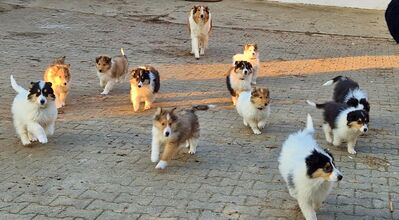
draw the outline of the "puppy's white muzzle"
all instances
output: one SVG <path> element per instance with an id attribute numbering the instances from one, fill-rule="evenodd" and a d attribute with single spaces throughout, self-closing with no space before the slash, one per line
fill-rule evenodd
<path id="1" fill-rule="evenodd" d="M 334 182 L 341 181 L 343 177 L 343 176 L 340 171 L 336 168 L 334 166 L 334 169 L 331 175 L 330 176 L 329 181 Z"/>
<path id="2" fill-rule="evenodd" d="M 140 89 L 143 85 L 142 81 L 139 81 L 138 86 Z"/>
<path id="3" fill-rule="evenodd" d="M 167 137 L 171 136 L 172 132 L 171 128 L 169 126 L 165 128 L 163 133 L 165 137 Z"/>
<path id="4" fill-rule="evenodd" d="M 366 133 L 368 130 L 368 128 L 367 124 L 365 124 L 359 129 L 361 133 Z"/>
<path id="5" fill-rule="evenodd" d="M 41 107 L 45 107 L 47 103 L 47 99 L 42 95 L 41 95 L 37 98 L 37 102 Z"/>

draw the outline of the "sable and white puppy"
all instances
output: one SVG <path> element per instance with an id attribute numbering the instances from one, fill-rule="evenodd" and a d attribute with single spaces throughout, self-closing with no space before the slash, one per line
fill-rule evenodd
<path id="1" fill-rule="evenodd" d="M 99 78 L 100 82 L 100 86 L 104 88 L 102 95 L 107 95 L 112 89 L 115 84 L 120 81 L 124 81 L 129 76 L 128 71 L 128 62 L 127 57 L 124 53 L 123 47 L 121 49 L 121 55 L 116 56 L 112 58 L 104 55 L 96 57 L 96 64 L 97 74 Z"/>
<path id="2" fill-rule="evenodd" d="M 207 6 L 196 5 L 191 9 L 190 14 L 188 20 L 189 30 L 191 35 L 192 47 L 191 53 L 194 54 L 195 58 L 198 59 L 200 58 L 200 55 L 204 55 L 205 50 L 208 46 L 209 34 L 211 30 L 212 26 L 212 21 L 211 14 Z"/>
<path id="3" fill-rule="evenodd" d="M 131 103 L 132 101 L 134 111 L 137 112 L 139 108 L 141 102 L 145 102 L 144 110 L 150 109 L 155 97 L 153 96 L 160 90 L 160 78 L 159 73 L 154 67 L 145 65 L 147 66 L 141 66 L 131 71 L 131 77 L 130 81 L 131 87 Z"/>
<path id="4" fill-rule="evenodd" d="M 184 145 L 189 148 L 189 154 L 195 154 L 200 134 L 200 127 L 197 115 L 195 113 L 196 110 L 207 110 L 214 107 L 214 105 L 198 105 L 193 107 L 190 109 L 182 110 L 178 112 L 175 112 L 176 108 L 169 110 L 158 108 L 153 118 L 152 139 L 151 162 L 158 162 L 155 168 L 158 169 L 164 169 L 172 158 L 178 151 L 181 146 Z M 164 150 L 159 162 L 160 147 L 164 145 Z"/>
<path id="5" fill-rule="evenodd" d="M 267 118 L 270 114 L 270 91 L 266 88 L 253 88 L 252 91 L 245 91 L 240 93 L 236 106 L 236 109 L 240 116 L 243 117 L 243 122 L 245 126 L 249 125 L 255 134 L 261 134 L 261 130 L 265 127 Z"/>
<path id="6" fill-rule="evenodd" d="M 253 68 L 250 62 L 246 61 L 236 61 L 234 67 L 230 68 L 227 74 L 226 81 L 227 88 L 229 91 L 232 97 L 232 101 L 234 105 L 236 105 L 237 99 L 240 93 L 244 91 L 250 91 L 251 89 L 251 76 L 253 72 Z"/>
<path id="7" fill-rule="evenodd" d="M 308 113 L 307 120 L 307 124 L 305 129 L 296 133 L 289 135 L 288 139 L 283 143 L 282 150 L 279 157 L 279 171 L 287 185 L 290 195 L 297 200 L 301 210 L 306 220 L 317 220 L 316 212 L 321 206 L 323 201 L 325 200 L 332 188 L 333 182 L 340 181 L 343 177 L 339 170 L 335 166 L 333 156 L 327 151 L 318 146 L 313 136 L 314 132 L 313 124 L 311 116 Z"/>
<path id="8" fill-rule="evenodd" d="M 38 141 L 41 143 L 47 143 L 48 141 L 47 136 L 54 133 L 56 119 L 58 114 L 55 102 L 56 98 L 50 82 L 46 82 L 42 81 L 32 82 L 29 91 L 23 88 L 17 84 L 12 75 L 10 77 L 12 88 L 18 93 L 13 102 L 12 107 L 13 121 L 17 134 L 20 138 L 23 145 L 27 145 L 34 141 Z"/>
<path id="9" fill-rule="evenodd" d="M 65 106 L 65 101 L 68 94 L 69 93 L 71 76 L 70 73 L 70 64 L 65 64 L 65 56 L 64 56 L 54 60 L 54 61 L 46 70 L 44 74 L 44 81 L 53 83 L 52 84 L 52 88 L 56 97 L 56 107 L 59 108 Z"/>
<path id="10" fill-rule="evenodd" d="M 336 83 L 334 90 L 333 99 L 336 102 L 341 103 L 345 103 L 350 106 L 355 107 L 360 107 L 368 112 L 370 111 L 370 106 L 368 100 L 367 93 L 361 89 L 360 88 L 359 84 L 353 80 L 347 77 L 339 76 L 338 76 L 323 84 L 323 86 L 331 85 L 335 83 Z"/>
<path id="11" fill-rule="evenodd" d="M 246 44 L 244 47 L 244 53 L 242 54 L 237 54 L 233 56 L 233 66 L 235 62 L 238 61 L 244 60 L 250 62 L 253 68 L 253 73 L 251 81 L 251 83 L 255 85 L 256 83 L 257 77 L 257 73 L 258 73 L 260 68 L 259 55 L 257 44 Z"/>
<path id="12" fill-rule="evenodd" d="M 344 103 L 331 102 L 327 102 L 323 104 L 317 104 L 308 100 L 307 99 L 307 103 L 312 106 L 321 109 L 325 109 L 323 114 L 324 118 L 323 130 L 325 134 L 326 140 L 328 143 L 332 143 L 335 147 L 341 145 L 342 141 L 347 141 L 347 149 L 350 154 L 357 154 L 354 148 L 357 142 L 358 137 L 368 131 L 369 116 L 368 112 L 363 109 L 349 106 Z"/>

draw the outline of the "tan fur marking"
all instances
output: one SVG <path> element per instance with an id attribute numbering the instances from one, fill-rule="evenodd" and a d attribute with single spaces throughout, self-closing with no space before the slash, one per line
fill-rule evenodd
<path id="1" fill-rule="evenodd" d="M 354 122 L 349 123 L 349 127 L 359 129 L 363 126 L 365 125 L 360 121 L 361 122 L 357 121 L 352 121 Z"/>
<path id="2" fill-rule="evenodd" d="M 208 13 L 205 9 L 206 6 L 205 6 L 198 5 L 194 6 L 192 10 L 193 16 L 194 21 L 198 24 L 199 23 L 202 21 L 204 22 L 202 23 L 207 23 L 209 19 L 209 11 Z M 199 17 L 201 16 L 201 11 L 203 11 L 203 18 Z M 195 14 L 194 12 L 195 10 Z"/>
<path id="3" fill-rule="evenodd" d="M 312 178 L 323 178 L 323 179 L 328 181 L 330 177 L 331 173 L 328 173 L 324 172 L 322 168 L 317 169 L 312 175 Z"/>
<path id="4" fill-rule="evenodd" d="M 258 108 L 263 108 L 267 106 L 270 102 L 270 94 L 268 89 L 266 88 L 253 88 L 251 94 L 251 102 Z"/>

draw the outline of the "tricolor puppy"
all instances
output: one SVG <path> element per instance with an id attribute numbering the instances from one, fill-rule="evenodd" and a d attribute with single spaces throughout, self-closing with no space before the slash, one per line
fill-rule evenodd
<path id="1" fill-rule="evenodd" d="M 253 68 L 250 62 L 246 61 L 236 61 L 233 68 L 232 66 L 227 73 L 226 82 L 227 88 L 229 91 L 232 97 L 232 101 L 234 105 L 236 105 L 237 99 L 240 93 L 244 91 L 250 91 L 251 89 L 251 82 L 253 70 Z"/>
<path id="2" fill-rule="evenodd" d="M 347 77 L 339 76 L 338 76 L 323 84 L 323 86 L 331 85 L 335 83 L 336 83 L 334 90 L 333 99 L 336 102 L 341 103 L 345 103 L 350 106 L 354 107 L 358 107 L 359 106 L 363 109 L 369 112 L 370 108 L 370 106 L 368 100 L 367 93 L 363 91 L 360 87 L 358 83 Z"/>
<path id="3" fill-rule="evenodd" d="M 261 134 L 261 130 L 265 127 L 267 118 L 270 114 L 270 91 L 266 88 L 253 88 L 252 91 L 245 91 L 240 93 L 236 106 L 236 109 L 240 116 L 243 117 L 243 122 L 245 126 L 249 125 L 255 134 Z"/>
<path id="4" fill-rule="evenodd" d="M 311 116 L 307 115 L 307 124 L 305 129 L 296 133 L 289 135 L 288 139 L 283 143 L 282 150 L 279 157 L 279 171 L 287 185 L 290 195 L 297 200 L 303 215 L 308 220 L 317 220 L 316 211 L 321 207 L 322 203 L 326 198 L 331 190 L 334 182 L 342 180 L 343 176 L 342 175 L 335 165 L 333 156 L 327 151 L 318 146 L 313 136 L 314 132 L 313 124 Z"/>
<path id="5" fill-rule="evenodd" d="M 71 76 L 70 73 L 70 64 L 65 64 L 65 56 L 64 56 L 54 60 L 54 61 L 46 70 L 44 74 L 44 81 L 49 82 L 51 82 L 52 86 L 52 88 L 56 97 L 56 107 L 59 108 L 65 106 L 65 101 L 68 94 L 69 93 Z"/>
<path id="6" fill-rule="evenodd" d="M 196 5 L 191 9 L 190 14 L 188 19 L 188 23 L 191 36 L 192 46 L 191 54 L 194 54 L 195 58 L 198 59 L 200 58 L 200 55 L 204 55 L 205 50 L 208 46 L 209 34 L 212 27 L 212 23 L 211 14 L 208 7 L 204 6 Z"/>
<path id="7" fill-rule="evenodd" d="M 154 67 L 145 65 L 147 66 L 141 66 L 131 71 L 131 77 L 130 81 L 131 87 L 131 91 L 130 93 L 134 111 L 137 112 L 139 108 L 141 102 L 145 102 L 144 110 L 150 109 L 155 97 L 153 96 L 160 90 L 160 78 L 159 73 Z"/>
<path id="8" fill-rule="evenodd" d="M 20 138 L 23 145 L 27 145 L 34 141 L 38 141 L 41 143 L 47 143 L 48 141 L 47 136 L 54 133 L 56 119 L 58 114 L 55 102 L 56 97 L 55 97 L 51 82 L 46 82 L 42 81 L 32 82 L 29 91 L 23 88 L 17 84 L 12 75 L 10 77 L 12 88 L 18 93 L 13 102 L 12 107 L 13 121 L 17 134 Z"/>
<path id="9" fill-rule="evenodd" d="M 237 54 L 233 56 L 233 66 L 235 62 L 238 61 L 244 60 L 250 62 L 253 67 L 253 73 L 251 81 L 251 83 L 255 85 L 256 84 L 257 74 L 258 73 L 260 68 L 259 55 L 257 44 L 246 44 L 244 47 L 244 53 L 242 54 Z"/>
<path id="10" fill-rule="evenodd" d="M 128 62 L 127 57 L 124 53 L 123 47 L 121 49 L 121 55 L 116 56 L 112 58 L 104 55 L 96 57 L 96 64 L 97 74 L 99 78 L 100 82 L 100 86 L 104 88 L 102 95 L 107 95 L 112 89 L 115 84 L 120 81 L 124 81 L 129 76 L 128 71 Z"/>
<path id="11" fill-rule="evenodd" d="M 327 102 L 323 104 L 317 104 L 308 100 L 307 103 L 312 106 L 321 109 L 325 109 L 323 114 L 324 118 L 323 130 L 325 134 L 326 140 L 328 143 L 332 143 L 335 147 L 341 145 L 342 141 L 347 141 L 347 149 L 350 154 L 357 154 L 354 148 L 357 142 L 358 137 L 368 131 L 369 116 L 368 112 L 361 108 L 357 108 L 349 106 L 344 103 L 331 102 Z"/>
<path id="12" fill-rule="evenodd" d="M 184 145 L 189 148 L 189 154 L 195 154 L 200 134 L 200 127 L 197 115 L 195 113 L 196 110 L 207 110 L 214 107 L 214 105 L 198 105 L 193 107 L 190 109 L 182 110 L 178 112 L 175 112 L 176 108 L 169 110 L 158 108 L 154 116 L 152 131 L 152 139 L 151 162 L 158 162 L 155 168 L 158 169 L 164 169 L 175 154 L 176 154 L 180 147 Z M 164 145 L 164 150 L 159 162 L 160 147 Z"/>

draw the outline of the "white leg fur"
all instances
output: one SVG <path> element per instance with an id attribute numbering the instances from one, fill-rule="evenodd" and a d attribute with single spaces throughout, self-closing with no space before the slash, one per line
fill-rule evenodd
<path id="1" fill-rule="evenodd" d="M 139 97 L 136 97 L 132 99 L 133 109 L 136 113 L 139 109 L 140 107 L 140 101 Z"/>
<path id="2" fill-rule="evenodd" d="M 48 142 L 47 137 L 45 131 L 38 123 L 32 122 L 27 125 L 27 127 L 28 131 L 36 137 L 37 137 L 38 141 L 43 144 Z"/>
<path id="3" fill-rule="evenodd" d="M 198 144 L 198 139 L 194 138 L 192 138 L 189 140 L 190 144 L 190 151 L 189 149 L 188 153 L 193 155 L 194 154 L 196 153 L 196 148 Z"/>
<path id="4" fill-rule="evenodd" d="M 333 129 L 333 140 L 332 144 L 335 146 L 340 146 L 342 142 L 342 141 L 338 134 L 336 134 L 336 131 L 335 133 Z"/>
<path id="5" fill-rule="evenodd" d="M 55 122 L 53 122 L 49 124 L 45 129 L 45 131 L 46 135 L 50 136 L 54 134 L 55 128 Z"/>
<path id="6" fill-rule="evenodd" d="M 151 161 L 155 163 L 156 161 L 157 163 L 159 159 L 160 149 L 160 143 L 156 135 L 153 134 L 152 138 L 151 153 Z"/>
<path id="7" fill-rule="evenodd" d="M 199 59 L 199 45 L 198 38 L 193 36 L 191 37 L 192 39 L 192 50 L 194 53 L 195 58 L 198 59 Z"/>
<path id="8" fill-rule="evenodd" d="M 325 136 L 326 140 L 328 143 L 332 143 L 333 139 L 332 141 L 331 131 L 332 132 L 330 125 L 329 127 L 329 124 L 325 123 L 324 125 L 323 123 L 323 129 Z"/>
<path id="9" fill-rule="evenodd" d="M 256 123 L 252 121 L 247 122 L 249 123 L 249 125 L 253 131 L 253 133 L 258 135 L 262 133 L 261 132 L 258 127 L 257 123 Z"/>
<path id="10" fill-rule="evenodd" d="M 348 153 L 352 154 L 356 154 L 356 150 L 354 148 L 356 144 L 357 140 L 357 138 L 352 139 L 354 140 L 348 140 L 347 147 Z"/>
<path id="11" fill-rule="evenodd" d="M 152 99 L 150 98 L 146 98 L 145 103 L 144 110 L 148 110 L 151 109 L 152 103 Z"/>
<path id="12" fill-rule="evenodd" d="M 29 138 L 27 129 L 25 125 L 22 125 L 17 123 L 15 124 L 16 130 L 16 131 L 21 140 L 22 144 L 25 145 L 29 145 L 31 143 L 30 138 Z M 33 136 L 34 137 L 33 133 L 31 136 L 31 137 Z"/>
<path id="13" fill-rule="evenodd" d="M 100 94 L 104 95 L 107 95 L 112 89 L 115 84 L 115 81 L 113 80 L 109 80 L 105 86 L 105 87 L 102 93 Z"/>
<path id="14" fill-rule="evenodd" d="M 260 121 L 258 123 L 258 127 L 259 129 L 263 129 L 265 126 L 267 121 L 265 120 Z"/>
<path id="15" fill-rule="evenodd" d="M 302 197 L 301 194 L 298 198 L 298 203 L 303 214 L 306 220 L 317 220 L 316 213 L 312 206 L 306 197 L 304 198 L 300 198 Z"/>
<path id="16" fill-rule="evenodd" d="M 167 161 L 164 161 L 163 160 L 159 161 L 159 162 L 156 166 L 155 168 L 158 169 L 165 169 L 167 165 Z"/>

